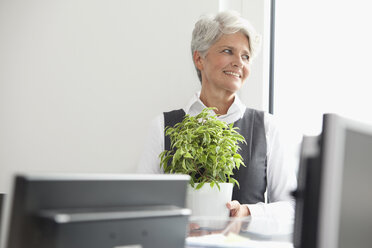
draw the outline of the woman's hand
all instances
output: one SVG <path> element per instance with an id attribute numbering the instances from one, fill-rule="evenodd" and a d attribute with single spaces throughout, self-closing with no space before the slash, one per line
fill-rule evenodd
<path id="1" fill-rule="evenodd" d="M 230 211 L 230 216 L 233 217 L 245 217 L 250 215 L 250 211 L 247 205 L 241 205 L 238 201 L 234 200 L 227 203 L 226 202 L 226 206 Z"/>

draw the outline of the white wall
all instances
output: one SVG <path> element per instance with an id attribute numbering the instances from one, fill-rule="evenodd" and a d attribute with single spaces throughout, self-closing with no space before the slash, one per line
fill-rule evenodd
<path id="1" fill-rule="evenodd" d="M 165 0 L 151 1 L 125 0 L 32 0 L 2 0 L 0 7 L 0 192 L 8 192 L 12 173 L 19 171 L 89 172 L 133 172 L 143 145 L 149 121 L 161 112 L 183 107 L 191 96 L 200 86 L 192 63 L 190 48 L 191 33 L 195 22 L 202 13 L 218 12 L 222 1 L 210 0 L 189 0 L 185 1 Z M 265 61 L 262 56 L 256 60 L 252 74 L 241 94 L 244 102 L 251 106 L 264 109 L 266 102 L 263 85 Z M 238 4 L 238 10 L 245 16 L 255 13 L 252 20 L 259 32 L 264 33 L 263 5 L 260 0 L 230 1 Z"/>

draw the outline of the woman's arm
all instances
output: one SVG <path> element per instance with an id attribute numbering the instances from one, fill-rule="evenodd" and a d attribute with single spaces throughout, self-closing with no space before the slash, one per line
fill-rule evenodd
<path id="1" fill-rule="evenodd" d="M 160 162 L 159 155 L 164 149 L 164 118 L 162 114 L 151 121 L 148 130 L 147 138 L 146 138 L 142 153 L 139 159 L 139 163 L 137 169 L 137 173 L 155 174 L 164 173 L 160 167 Z"/>

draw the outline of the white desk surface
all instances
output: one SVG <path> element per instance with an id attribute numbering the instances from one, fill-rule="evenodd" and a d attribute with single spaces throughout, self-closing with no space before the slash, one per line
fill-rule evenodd
<path id="1" fill-rule="evenodd" d="M 248 217 L 241 219 L 232 218 L 230 219 L 225 219 L 191 218 L 190 223 L 197 224 L 197 227 L 189 228 L 188 232 L 188 236 L 186 239 L 185 248 L 215 247 L 254 248 L 293 248 L 292 237 L 293 223 L 287 222 L 275 223 L 268 219 L 252 219 Z"/>

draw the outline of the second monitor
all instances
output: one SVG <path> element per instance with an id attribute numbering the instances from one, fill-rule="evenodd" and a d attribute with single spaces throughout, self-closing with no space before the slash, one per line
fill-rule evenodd
<path id="1" fill-rule="evenodd" d="M 294 247 L 299 248 L 348 248 L 352 247 L 367 248 L 371 247 L 372 241 L 372 196 L 371 192 L 372 184 L 372 126 L 353 120 L 333 114 L 325 114 L 323 118 L 323 127 L 321 135 L 317 137 L 305 137 L 303 141 L 299 174 L 299 181 L 296 202 L 296 211 L 294 235 Z"/>

